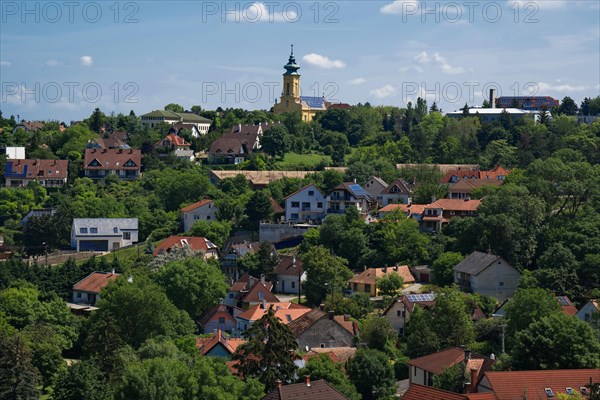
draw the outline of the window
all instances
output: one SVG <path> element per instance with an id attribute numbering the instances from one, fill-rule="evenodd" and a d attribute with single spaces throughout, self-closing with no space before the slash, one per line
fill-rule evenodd
<path id="1" fill-rule="evenodd" d="M 131 233 L 129 232 L 123 232 L 123 239 L 128 240 L 132 239 L 131 238 Z"/>
<path id="2" fill-rule="evenodd" d="M 81 298 L 81 294 L 79 291 L 77 294 L 77 298 Z"/>
<path id="3" fill-rule="evenodd" d="M 397 317 L 404 317 L 405 315 L 405 314 L 404 310 L 397 310 Z"/>
<path id="4" fill-rule="evenodd" d="M 219 317 L 219 321 L 218 319 L 219 324 L 224 324 L 225 322 L 225 317 Z"/>
<path id="5" fill-rule="evenodd" d="M 369 284 L 365 284 L 364 286 L 365 292 L 371 292 L 371 285 Z"/>
<path id="6" fill-rule="evenodd" d="M 116 227 L 113 228 L 113 233 L 118 233 L 118 228 Z"/>
<path id="7" fill-rule="evenodd" d="M 295 283 L 297 282 L 293 281 L 291 283 L 291 288 L 294 289 L 295 287 Z"/>
<path id="8" fill-rule="evenodd" d="M 325 344 L 321 343 L 320 346 L 320 348 L 325 348 Z"/>
<path id="9" fill-rule="evenodd" d="M 567 387 L 566 390 L 567 393 L 572 396 L 575 394 L 572 388 L 571 387 Z"/>
<path id="10" fill-rule="evenodd" d="M 322 202 L 318 202 L 317 204 L 317 208 L 323 208 L 323 203 Z"/>
<path id="11" fill-rule="evenodd" d="M 193 215 L 193 219 L 195 220 L 199 220 L 200 218 L 200 216 L 198 215 Z"/>
<path id="12" fill-rule="evenodd" d="M 88 229 L 86 228 L 80 228 L 80 233 L 82 234 L 86 234 L 88 233 Z"/>
<path id="13" fill-rule="evenodd" d="M 211 219 L 211 216 L 209 215 L 208 214 L 206 219 L 209 220 Z"/>
<path id="14" fill-rule="evenodd" d="M 555 394 L 554 394 L 552 389 L 550 388 L 545 388 L 544 391 L 545 391 L 547 396 L 550 397 L 555 397 Z"/>
<path id="15" fill-rule="evenodd" d="M 504 286 L 504 282 L 499 282 L 499 286 L 502 287 Z"/>
<path id="16" fill-rule="evenodd" d="M 259 299 L 264 299 L 264 295 L 263 291 L 259 291 L 258 294 Z"/>
<path id="17" fill-rule="evenodd" d="M 308 191 L 308 196 L 314 196 L 314 191 L 310 190 L 312 191 Z"/>
<path id="18" fill-rule="evenodd" d="M 291 205 L 292 208 L 299 208 L 300 204 L 299 202 L 292 202 Z"/>
<path id="19" fill-rule="evenodd" d="M 296 213 L 292 213 L 290 219 L 295 220 L 299 219 L 299 215 Z"/>
<path id="20" fill-rule="evenodd" d="M 413 367 L 414 375 L 415 376 L 417 376 L 417 367 Z"/>
<path id="21" fill-rule="evenodd" d="M 234 293 L 229 293 L 229 298 L 232 299 L 234 298 Z"/>

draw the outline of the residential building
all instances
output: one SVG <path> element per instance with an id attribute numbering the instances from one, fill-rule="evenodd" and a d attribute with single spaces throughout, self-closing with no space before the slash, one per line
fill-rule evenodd
<path id="1" fill-rule="evenodd" d="M 309 222 L 321 220 L 325 216 L 326 208 L 326 197 L 318 190 L 314 184 L 309 184 L 284 198 L 285 204 L 285 222 Z"/>
<path id="2" fill-rule="evenodd" d="M 182 217 L 183 228 L 184 232 L 189 232 L 196 221 L 200 220 L 204 220 L 209 222 L 217 220 L 216 216 L 217 208 L 215 205 L 213 200 L 205 199 L 200 201 L 184 207 L 180 210 Z"/>
<path id="3" fill-rule="evenodd" d="M 20 223 L 21 226 L 25 226 L 30 219 L 35 218 L 40 218 L 46 216 L 51 217 L 55 215 L 57 211 L 57 209 L 53 208 L 32 208 L 23 218 Z"/>
<path id="4" fill-rule="evenodd" d="M 309 375 L 306 375 L 304 383 L 291 384 L 283 386 L 279 380 L 276 388 L 264 397 L 261 400 L 298 400 L 302 399 L 321 400 L 348 400 L 348 398 L 336 389 L 325 380 L 316 380 L 311 382 Z"/>
<path id="5" fill-rule="evenodd" d="M 302 283 L 306 281 L 306 273 L 302 267 L 302 262 L 294 256 L 280 256 L 280 260 L 273 272 L 276 284 L 275 289 L 277 293 L 293 294 L 297 294 L 301 292 Z"/>
<path id="6" fill-rule="evenodd" d="M 496 99 L 495 107 L 499 109 L 515 107 L 519 109 L 530 111 L 540 111 L 545 108 L 549 112 L 554 108 L 559 106 L 559 100 L 553 98 L 549 96 L 501 96 Z"/>
<path id="7" fill-rule="evenodd" d="M 328 312 L 327 314 L 317 309 L 313 309 L 302 316 L 287 324 L 294 335 L 300 349 L 343 347 L 354 347 L 354 339 L 358 334 L 358 327 L 357 323 L 344 316 L 335 316 L 333 311 Z"/>
<path id="8" fill-rule="evenodd" d="M 373 297 L 379 295 L 379 291 L 377 287 L 377 279 L 380 279 L 385 276 L 393 273 L 400 275 L 407 286 L 415 282 L 415 280 L 406 264 L 401 266 L 398 266 L 378 268 L 367 268 L 362 272 L 356 275 L 349 280 L 349 288 L 355 292 L 368 294 L 368 295 Z"/>
<path id="9" fill-rule="evenodd" d="M 0 147 L 0 154 L 6 155 L 6 159 L 11 160 L 23 160 L 26 158 L 25 155 L 25 147 L 18 147 L 10 146 L 6 147 L 2 144 Z"/>
<path id="10" fill-rule="evenodd" d="M 46 188 L 58 188 L 63 186 L 67 183 L 68 169 L 68 160 L 50 160 L 28 159 L 22 159 L 16 160 L 10 159 L 5 162 L 5 187 L 23 187 L 27 186 L 29 182 L 36 182 L 40 185 Z"/>
<path id="11" fill-rule="evenodd" d="M 185 123 L 175 123 L 170 128 L 168 133 L 173 133 L 179 135 L 183 131 L 189 131 L 193 138 L 198 138 L 202 135 L 207 133 L 210 126 L 206 127 L 206 130 L 201 132 L 195 124 Z"/>
<path id="12" fill-rule="evenodd" d="M 378 203 L 384 206 L 395 203 L 408 204 L 412 202 L 411 200 L 413 188 L 413 185 L 401 178 L 397 178 L 389 185 L 380 192 L 376 198 L 377 198 Z"/>
<path id="13" fill-rule="evenodd" d="M 237 307 L 246 310 L 252 306 L 259 304 L 264 304 L 264 300 L 268 303 L 278 303 L 279 299 L 272 293 L 273 285 L 271 282 L 266 281 L 264 274 L 258 279 L 247 274 L 243 274 L 240 278 L 232 284 L 228 292 L 227 296 L 224 300 L 224 304 Z"/>
<path id="14" fill-rule="evenodd" d="M 243 312 L 243 310 L 236 307 L 228 306 L 225 304 L 221 303 L 205 311 L 199 318 L 197 322 L 200 328 L 203 333 L 210 333 L 214 331 L 219 330 L 230 333 L 236 329 L 236 321 L 235 317 Z"/>
<path id="15" fill-rule="evenodd" d="M 141 121 L 142 125 L 146 125 L 153 128 L 157 126 L 161 123 L 166 123 L 171 125 L 175 125 L 180 123 L 194 125 L 201 134 L 205 134 L 209 131 L 212 121 L 206 118 L 200 116 L 194 113 L 186 112 L 180 113 L 164 110 L 156 110 L 141 116 Z"/>
<path id="16" fill-rule="evenodd" d="M 355 356 L 357 349 L 356 347 L 338 347 L 326 348 L 314 347 L 306 353 L 306 357 L 310 358 L 322 354 L 327 354 L 331 358 L 334 363 L 341 363 L 343 366 L 351 358 Z"/>
<path id="17" fill-rule="evenodd" d="M 600 326 L 600 301 L 596 300 L 589 300 L 576 314 L 577 318 L 583 321 L 590 323 L 594 321 Z"/>
<path id="18" fill-rule="evenodd" d="M 433 293 L 428 293 L 424 294 L 409 294 L 401 296 L 399 299 L 394 300 L 390 306 L 383 312 L 383 316 L 387 319 L 399 335 L 405 335 L 407 325 L 410 319 L 410 316 L 416 307 L 427 308 L 432 307 L 435 303 L 435 299 L 436 295 Z"/>
<path id="19" fill-rule="evenodd" d="M 374 201 L 367 191 L 358 184 L 350 182 L 346 182 L 335 187 L 326 197 L 328 214 L 343 214 L 347 208 L 354 207 L 358 209 L 359 213 L 366 214 L 374 206 Z"/>
<path id="20" fill-rule="evenodd" d="M 120 248 L 132 245 L 138 241 L 138 218 L 75 218 L 73 221 L 71 235 L 71 247 L 78 251 L 100 251 L 104 252 L 116 250 Z"/>
<path id="21" fill-rule="evenodd" d="M 556 299 L 559 303 L 564 314 L 569 315 L 576 315 L 577 313 L 577 309 L 568 296 L 555 296 Z"/>
<path id="22" fill-rule="evenodd" d="M 468 116 L 477 116 L 483 124 L 496 121 L 499 121 L 503 116 L 504 111 L 511 117 L 513 121 L 521 120 L 527 118 L 532 118 L 534 122 L 539 122 L 540 112 L 538 111 L 532 111 L 515 108 L 487 108 L 473 107 L 468 109 Z M 463 109 L 447 113 L 446 116 L 450 118 L 463 118 L 464 116 Z"/>
<path id="23" fill-rule="evenodd" d="M 196 346 L 199 350 L 200 354 L 204 356 L 230 358 L 232 354 L 236 352 L 238 346 L 245 344 L 246 340 L 239 338 L 235 338 L 228 335 L 220 329 L 218 329 L 209 337 L 200 337 L 196 338 Z"/>
<path id="24" fill-rule="evenodd" d="M 243 241 L 239 242 L 228 242 L 223 248 L 221 260 L 221 265 L 223 272 L 236 282 L 239 278 L 240 274 L 238 268 L 238 260 L 246 255 L 255 253 L 259 250 L 261 243 L 258 242 Z M 277 254 L 275 249 L 271 244 L 272 250 L 271 254 Z"/>
<path id="25" fill-rule="evenodd" d="M 471 292 L 494 297 L 500 302 L 508 298 L 512 297 L 518 286 L 521 275 L 522 274 L 509 264 L 503 257 L 484 252 L 474 251 L 458 264 L 453 267 L 454 281 L 464 290 Z"/>
<path id="26" fill-rule="evenodd" d="M 174 133 L 170 133 L 154 145 L 155 148 L 169 152 L 174 152 L 177 150 L 189 150 L 191 145 L 183 138 Z"/>
<path id="27" fill-rule="evenodd" d="M 109 175 L 115 175 L 121 179 L 135 179 L 141 177 L 141 161 L 142 157 L 141 150 L 133 149 L 86 149 L 85 152 L 83 167 L 85 176 L 97 180 L 102 180 Z"/>
<path id="28" fill-rule="evenodd" d="M 230 132 L 224 134 L 213 142 L 209 148 L 208 157 L 208 162 L 212 164 L 238 164 L 242 162 L 256 150 L 260 149 L 260 139 L 265 130 L 280 123 L 270 124 L 268 122 L 250 125 L 237 125 L 233 126 Z"/>
<path id="29" fill-rule="evenodd" d="M 600 382 L 600 369 L 564 369 L 562 370 L 540 370 L 518 371 L 486 371 L 484 377 L 478 382 L 477 393 L 493 393 L 496 400 L 510 400 L 526 398 L 531 399 L 541 399 L 556 398 L 558 394 L 571 395 L 578 394 L 587 398 L 591 391 L 585 386 L 592 382 Z"/>
<path id="30" fill-rule="evenodd" d="M 270 308 L 272 308 L 275 316 L 284 324 L 286 325 L 311 311 L 311 308 L 291 302 L 267 302 L 265 299 L 262 303 L 254 305 L 236 316 L 235 319 L 237 323 L 237 330 L 241 332 L 246 330 L 255 322 L 264 316 Z"/>
<path id="31" fill-rule="evenodd" d="M 450 368 L 462 362 L 465 362 L 465 377 L 469 377 L 472 386 L 476 386 L 483 378 L 485 373 L 491 370 L 495 362 L 494 359 L 465 350 L 458 348 L 450 348 L 445 350 L 409 360 L 408 363 L 409 369 L 409 381 L 411 385 L 416 384 L 424 386 L 432 386 L 434 376 L 441 374 L 444 368 Z"/>
<path id="32" fill-rule="evenodd" d="M 296 62 L 293 52 L 293 44 L 292 49 L 288 62 L 284 67 L 286 71 L 283 75 L 283 90 L 281 96 L 280 101 L 274 105 L 273 110 L 274 114 L 295 113 L 299 113 L 303 122 L 311 122 L 317 113 L 326 111 L 329 104 L 324 97 L 301 96 L 300 78 L 301 76 L 297 71 L 301 68 Z"/>
<path id="33" fill-rule="evenodd" d="M 448 391 L 429 386 L 425 386 L 417 384 L 412 384 L 401 398 L 404 400 L 480 400 L 497 400 L 493 393 L 468 393 L 462 394 Z M 470 391 L 470 382 L 467 382 L 465 389 Z"/>
<path id="34" fill-rule="evenodd" d="M 364 189 L 368 192 L 371 197 L 378 200 L 379 194 L 389 186 L 383 179 L 374 176 L 362 185 Z M 379 203 L 380 207 L 383 204 Z"/>
<path id="35" fill-rule="evenodd" d="M 94 305 L 99 300 L 101 291 L 104 288 L 111 282 L 117 279 L 121 275 L 114 272 L 114 270 L 111 272 L 94 272 L 84 278 L 73 286 L 72 302 L 76 304 L 81 304 Z"/>
<path id="36" fill-rule="evenodd" d="M 33 133 L 38 131 L 44 127 L 45 123 L 41 121 L 24 121 L 24 120 L 19 123 L 13 128 L 13 135 L 17 130 L 21 129 L 29 133 Z"/>
<path id="37" fill-rule="evenodd" d="M 502 180 L 469 179 L 468 179 L 461 179 L 456 182 L 449 185 L 448 190 L 448 199 L 470 200 L 472 196 L 473 191 L 484 186 L 499 186 L 503 184 Z"/>
<path id="38" fill-rule="evenodd" d="M 214 258 L 218 258 L 217 246 L 205 237 L 183 236 L 172 235 L 160 242 L 155 248 L 153 254 L 155 257 L 169 252 L 174 248 L 187 248 L 194 252 L 202 252 L 204 259 Z"/>
<path id="39" fill-rule="evenodd" d="M 444 225 L 448 224 L 451 218 L 458 217 L 475 216 L 477 209 L 481 203 L 481 200 L 440 199 L 425 206 L 424 211 L 422 215 L 420 229 L 424 232 L 436 233 L 441 231 Z"/>
<path id="40" fill-rule="evenodd" d="M 120 139 L 118 135 L 112 136 L 107 136 L 100 138 L 90 139 L 86 145 L 86 149 L 130 149 L 131 147 Z"/>
<path id="41" fill-rule="evenodd" d="M 411 218 L 420 223 L 425 209 L 426 205 L 418 204 L 414 204 L 389 204 L 383 207 L 379 211 L 379 219 L 384 218 L 385 216 L 395 212 L 401 212 L 405 214 L 407 218 Z"/>

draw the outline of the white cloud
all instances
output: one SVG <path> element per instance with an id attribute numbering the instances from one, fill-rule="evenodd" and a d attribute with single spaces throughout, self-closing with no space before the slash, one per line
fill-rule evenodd
<path id="1" fill-rule="evenodd" d="M 264 22 L 297 22 L 299 18 L 298 14 L 295 10 L 287 9 L 285 11 L 277 12 L 270 12 L 269 8 L 273 8 L 272 6 L 268 7 L 263 2 L 255 2 L 248 5 L 244 5 L 244 7 L 237 11 L 227 12 L 225 16 L 227 21 L 232 22 L 247 22 L 251 23 Z"/>
<path id="2" fill-rule="evenodd" d="M 358 78 L 351 80 L 349 83 L 352 85 L 360 85 L 366 82 L 366 79 L 362 78 Z"/>
<path id="3" fill-rule="evenodd" d="M 431 60 L 427 53 L 428 52 L 423 51 L 416 56 L 414 58 L 418 63 L 423 64 L 428 64 Z"/>
<path id="4" fill-rule="evenodd" d="M 428 65 L 433 63 L 440 68 L 442 73 L 449 75 L 465 73 L 465 68 L 458 66 L 454 66 L 449 63 L 446 58 L 437 53 L 430 55 L 425 51 L 423 51 L 413 58 L 419 64 L 424 65 Z M 412 69 L 420 73 L 424 72 L 422 67 L 414 65 L 411 67 L 404 68 L 408 70 Z"/>
<path id="5" fill-rule="evenodd" d="M 395 0 L 391 3 L 387 4 L 380 8 L 380 12 L 384 14 L 394 14 L 413 13 L 419 10 L 419 2 L 415 0 Z"/>
<path id="6" fill-rule="evenodd" d="M 565 93 L 582 91 L 590 89 L 590 87 L 582 86 L 578 86 L 566 84 L 552 85 L 554 84 L 543 82 L 539 82 L 537 85 L 539 92 L 551 91 L 561 93 Z"/>
<path id="7" fill-rule="evenodd" d="M 447 60 L 438 53 L 435 53 L 433 56 L 434 59 L 438 64 L 441 68 L 443 73 L 446 74 L 460 74 L 465 72 L 464 68 L 460 67 L 456 67 L 449 64 Z"/>
<path id="8" fill-rule="evenodd" d="M 50 60 L 45 61 L 45 65 L 49 67 L 53 67 L 62 65 L 63 63 L 63 62 L 58 60 L 52 59 Z M 81 60 L 82 62 L 83 64 L 83 60 Z"/>
<path id="9" fill-rule="evenodd" d="M 410 65 L 412 66 L 404 67 L 400 67 L 399 70 L 401 72 L 408 72 L 413 71 L 420 74 L 424 72 L 424 69 L 419 66 L 415 65 Z"/>
<path id="10" fill-rule="evenodd" d="M 2 60 L 1 62 L 0 60 L 0 66 L 11 66 L 12 64 L 11 62 Z"/>
<path id="11" fill-rule="evenodd" d="M 396 94 L 397 90 L 396 88 L 389 84 L 387 84 L 382 87 L 371 90 L 370 93 L 371 95 L 376 97 L 380 99 L 386 98 L 392 96 Z"/>
<path id="12" fill-rule="evenodd" d="M 93 64 L 93 60 L 92 56 L 81 56 L 80 59 L 80 64 L 84 66 L 90 66 Z"/>
<path id="13" fill-rule="evenodd" d="M 344 68 L 346 65 L 346 63 L 340 60 L 330 60 L 328 57 L 314 53 L 311 53 L 306 55 L 302 58 L 305 62 L 311 65 L 321 68 L 329 69 L 336 68 Z"/>
<path id="14" fill-rule="evenodd" d="M 507 0 L 508 6 L 513 8 L 518 6 L 520 10 L 525 10 L 531 12 L 535 10 L 539 7 L 539 9 L 561 9 L 567 6 L 567 0 L 537 0 L 533 2 L 529 0 Z M 575 3 L 573 0 L 571 3 Z M 537 8 L 532 8 L 532 6 L 535 7 Z"/>

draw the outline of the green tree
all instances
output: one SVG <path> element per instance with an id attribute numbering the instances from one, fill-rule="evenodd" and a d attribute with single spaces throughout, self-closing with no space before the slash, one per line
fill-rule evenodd
<path id="1" fill-rule="evenodd" d="M 365 400 L 370 400 L 386 398 L 393 395 L 396 391 L 396 387 L 393 367 L 387 355 L 377 350 L 371 349 L 359 349 L 354 356 L 348 361 L 347 370 L 350 380 L 355 386 L 357 390 Z"/>
<path id="2" fill-rule="evenodd" d="M 594 330 L 586 323 L 574 317 L 561 313 L 553 313 L 533 322 L 525 329 L 516 333 L 511 354 L 514 367 L 520 369 L 569 369 L 600 368 L 600 343 Z"/>
<path id="3" fill-rule="evenodd" d="M 68 368 L 64 369 L 57 379 L 54 388 L 52 398 L 56 400 L 77 400 L 81 399 L 98 400 L 111 400 L 113 397 L 110 389 L 100 369 L 92 361 L 83 361 L 74 363 Z"/>
<path id="4" fill-rule="evenodd" d="M 255 191 L 249 199 L 246 209 L 249 225 L 252 230 L 258 230 L 260 221 L 265 220 L 270 220 L 272 217 L 274 212 L 270 197 L 267 191 Z"/>
<path id="5" fill-rule="evenodd" d="M 35 324 L 27 327 L 23 332 L 24 337 L 27 341 L 32 353 L 32 360 L 34 366 L 40 373 L 42 391 L 47 387 L 51 385 L 57 373 L 64 365 L 62 353 L 64 342 L 60 336 L 53 331 L 52 327 L 46 324 Z"/>
<path id="6" fill-rule="evenodd" d="M 22 400 L 37 399 L 39 396 L 38 383 L 39 385 L 39 373 L 32 363 L 32 354 L 25 341 L 18 333 L 8 338 L 0 341 L 0 398 L 8 400 Z"/>
<path id="7" fill-rule="evenodd" d="M 232 358 L 239 362 L 238 372 L 243 376 L 257 378 L 264 386 L 268 393 L 274 388 L 276 379 L 285 382 L 291 382 L 297 367 L 294 363 L 292 355 L 297 346 L 294 336 L 288 326 L 284 324 L 276 317 L 272 307 L 270 307 L 266 314 L 254 323 L 244 334 L 249 340 L 237 348 Z"/>
<path id="8" fill-rule="evenodd" d="M 100 133 L 106 122 L 107 117 L 106 116 L 103 112 L 101 112 L 99 108 L 96 108 L 90 117 L 88 121 L 88 123 L 89 129 L 93 131 L 93 132 Z"/>
<path id="9" fill-rule="evenodd" d="M 442 348 L 457 346 L 468 345 L 475 340 L 473 322 L 471 321 L 469 309 L 466 304 L 463 294 L 453 287 L 442 289 L 437 293 L 435 305 L 431 308 L 432 318 L 432 328 L 437 335 Z"/>
<path id="10" fill-rule="evenodd" d="M 433 379 L 433 387 L 452 392 L 459 393 L 463 393 L 464 389 L 464 384 L 465 364 L 462 362 L 450 367 L 443 367 L 442 373 L 434 376 Z"/>
<path id="11" fill-rule="evenodd" d="M 335 364 L 327 354 L 320 354 L 316 356 L 309 358 L 305 368 L 300 369 L 297 375 L 301 378 L 309 374 L 312 380 L 323 379 L 332 385 L 343 394 L 351 400 L 360 400 L 360 396 L 353 385 L 348 381 L 342 369 L 341 364 Z"/>
<path id="12" fill-rule="evenodd" d="M 166 111 L 170 111 L 178 113 L 182 113 L 185 111 L 183 106 L 180 105 L 175 103 L 170 103 L 164 107 L 165 112 Z"/>
<path id="13" fill-rule="evenodd" d="M 514 337 L 517 333 L 526 329 L 533 323 L 545 316 L 561 313 L 561 308 L 558 302 L 551 292 L 547 290 L 539 288 L 533 288 L 529 289 L 518 289 L 507 305 L 505 315 L 507 326 L 507 333 L 509 338 Z"/>
<path id="14" fill-rule="evenodd" d="M 205 237 L 215 244 L 219 249 L 224 245 L 225 241 L 231 235 L 232 226 L 230 222 L 226 221 L 215 221 L 197 220 L 192 226 L 190 234 L 193 236 Z"/>
<path id="15" fill-rule="evenodd" d="M 110 377 L 117 371 L 121 370 L 123 363 L 121 356 L 121 352 L 126 343 L 120 337 L 117 324 L 112 315 L 107 315 L 102 318 L 98 318 L 93 315 L 90 321 L 91 325 L 84 343 L 83 352 L 86 357 L 92 359 L 94 363 L 101 371 L 105 376 Z"/>
<path id="16" fill-rule="evenodd" d="M 301 255 L 304 270 L 307 272 L 307 279 L 305 285 L 306 296 L 309 302 L 316 305 L 321 304 L 328 294 L 336 291 L 340 291 L 347 286 L 347 282 L 352 276 L 352 272 L 348 269 L 346 260 L 333 254 L 323 246 L 314 246 Z"/>
<path id="17" fill-rule="evenodd" d="M 432 267 L 433 272 L 432 277 L 433 283 L 440 286 L 447 286 L 453 284 L 454 280 L 453 267 L 462 261 L 464 257 L 460 253 L 456 252 L 444 252 L 433 262 Z"/>
<path id="18" fill-rule="evenodd" d="M 390 321 L 386 318 L 378 316 L 369 316 L 364 322 L 360 330 L 360 341 L 364 343 L 369 348 L 392 354 L 395 348 L 398 337 L 397 333 L 391 325 Z"/>
<path id="19" fill-rule="evenodd" d="M 433 328 L 433 323 L 430 314 L 419 307 L 416 307 L 411 314 L 410 321 L 406 331 L 406 353 L 409 357 L 413 358 L 432 353 L 438 351 L 440 348 L 440 341 L 436 333 Z"/>
<path id="20" fill-rule="evenodd" d="M 153 275 L 153 279 L 163 288 L 170 301 L 178 308 L 187 312 L 192 319 L 196 319 L 205 311 L 216 304 L 226 296 L 228 287 L 225 276 L 217 266 L 201 258 L 191 257 L 182 260 L 169 262 L 162 267 L 157 273 Z"/>
<path id="21" fill-rule="evenodd" d="M 558 111 L 560 114 L 569 115 L 576 115 L 578 110 L 578 106 L 572 98 L 568 96 L 564 97 L 559 107 L 558 106 Z"/>
<path id="22" fill-rule="evenodd" d="M 403 278 L 396 272 L 392 272 L 387 274 L 380 278 L 376 279 L 377 288 L 382 296 L 390 297 L 394 297 L 398 295 L 404 284 Z"/>
<path id="23" fill-rule="evenodd" d="M 261 138 L 261 150 L 273 157 L 282 157 L 290 150 L 291 144 L 291 137 L 288 132 L 287 128 L 283 125 L 275 125 L 265 130 Z"/>
<path id="24" fill-rule="evenodd" d="M 103 290 L 98 305 L 100 309 L 97 313 L 99 318 L 104 318 L 111 314 L 117 324 L 122 340 L 136 348 L 149 338 L 162 335 L 169 337 L 183 336 L 192 332 L 194 327 L 193 322 L 185 311 L 179 310 L 171 303 L 161 287 L 144 277 L 136 275 L 130 283 L 127 279 L 118 279 Z"/>
<path id="25" fill-rule="evenodd" d="M 238 266 L 242 272 L 243 271 L 253 276 L 258 277 L 262 275 L 266 276 L 272 274 L 275 268 L 279 262 L 279 258 L 272 244 L 264 240 L 260 245 L 260 246 L 257 252 L 247 254 L 238 260 Z"/>

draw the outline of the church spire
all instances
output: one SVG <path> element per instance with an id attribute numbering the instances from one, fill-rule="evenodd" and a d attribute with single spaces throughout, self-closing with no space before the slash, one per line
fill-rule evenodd
<path id="1" fill-rule="evenodd" d="M 283 75 L 299 75 L 297 71 L 301 68 L 300 67 L 296 62 L 293 52 L 293 43 L 291 46 L 291 53 L 288 62 L 284 67 L 286 71 Z"/>

